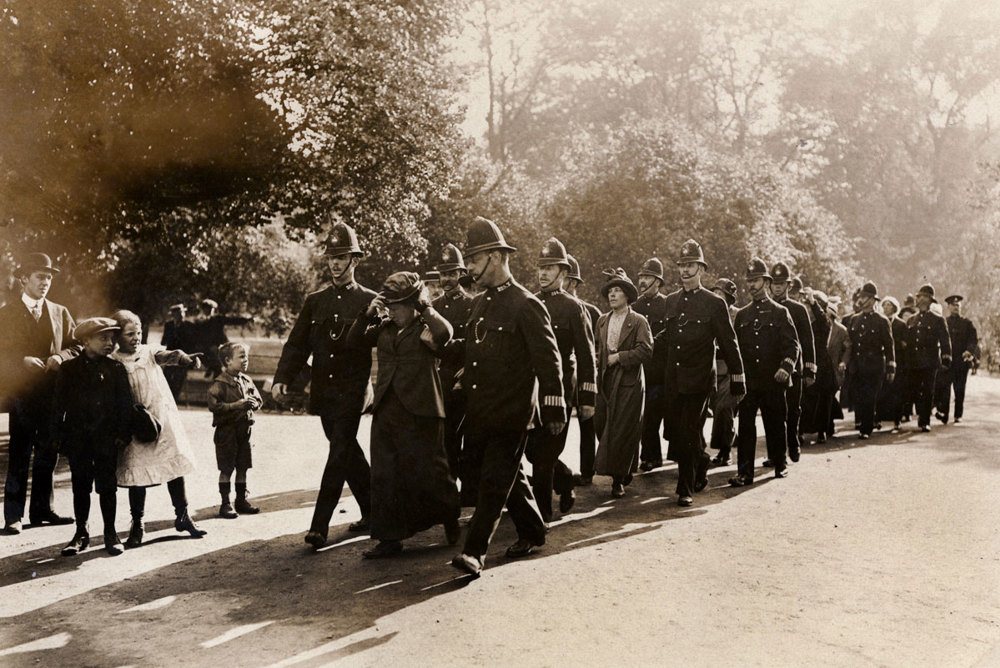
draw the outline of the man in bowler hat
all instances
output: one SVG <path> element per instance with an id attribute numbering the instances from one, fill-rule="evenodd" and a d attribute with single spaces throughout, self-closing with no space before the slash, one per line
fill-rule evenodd
<path id="1" fill-rule="evenodd" d="M 53 509 L 53 475 L 59 455 L 50 443 L 49 416 L 56 375 L 62 362 L 76 356 L 81 348 L 70 342 L 75 322 L 66 308 L 46 298 L 53 279 L 59 272 L 47 254 L 33 253 L 26 256 L 16 272 L 22 288 L 21 298 L 8 302 L 0 310 L 0 395 L 7 399 L 9 414 L 9 459 L 4 491 L 4 533 L 20 534 L 26 504 L 29 468 L 31 472 L 32 490 L 28 514 L 31 525 L 72 523 L 73 519 L 60 516 Z"/>
<path id="2" fill-rule="evenodd" d="M 325 250 L 333 285 L 307 296 L 301 312 L 286 341 L 275 373 L 272 395 L 279 401 L 312 355 L 310 412 L 319 415 L 329 446 L 329 455 L 323 474 L 310 528 L 304 540 L 318 550 L 326 541 L 331 519 L 346 481 L 361 510 L 362 518 L 348 527 L 352 531 L 367 531 L 369 527 L 371 478 L 370 467 L 356 438 L 371 372 L 372 357 L 369 347 L 349 347 L 346 335 L 355 319 L 365 311 L 377 293 L 355 282 L 354 272 L 363 255 L 353 228 L 343 223 L 336 223 L 330 231 Z"/>

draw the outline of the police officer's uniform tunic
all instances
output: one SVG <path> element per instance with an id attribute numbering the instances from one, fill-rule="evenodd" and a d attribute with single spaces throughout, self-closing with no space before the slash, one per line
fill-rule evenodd
<path id="1" fill-rule="evenodd" d="M 571 470 L 558 459 L 565 446 L 568 430 L 568 409 L 576 395 L 579 406 L 594 407 L 597 389 L 594 339 L 587 312 L 579 301 L 561 289 L 549 292 L 539 292 L 535 295 L 547 309 L 560 354 L 562 367 L 563 393 L 567 408 L 566 427 L 556 436 L 543 429 L 533 430 L 527 445 L 526 454 L 532 465 L 532 481 L 534 497 L 546 523 L 552 519 L 552 493 L 563 494 L 570 492 L 574 484 Z M 578 387 L 574 388 L 574 377 Z"/>
<path id="2" fill-rule="evenodd" d="M 848 326 L 852 354 L 850 371 L 852 379 L 851 391 L 856 420 L 860 423 L 859 430 L 862 435 L 870 435 L 874 429 L 876 404 L 887 370 L 896 368 L 895 355 L 890 323 L 886 317 L 873 311 L 863 311 L 853 315 Z"/>
<path id="3" fill-rule="evenodd" d="M 678 461 L 677 493 L 680 497 L 691 496 L 697 484 L 705 479 L 710 460 L 704 449 L 703 430 L 709 396 L 716 385 L 716 344 L 725 359 L 732 383 L 744 382 L 743 366 L 734 329 L 729 318 L 728 307 L 724 299 L 701 286 L 689 291 L 682 289 L 672 293 L 665 298 L 664 326 L 660 339 L 659 352 L 654 345 L 654 354 L 660 354 L 664 371 L 664 411 L 671 419 L 670 446 Z"/>
<path id="4" fill-rule="evenodd" d="M 799 431 L 803 390 L 803 378 L 815 378 L 817 369 L 812 327 L 809 315 L 804 305 L 787 297 L 787 293 L 782 298 L 774 300 L 788 310 L 794 324 L 800 349 L 800 356 L 797 362 L 795 371 L 792 375 L 792 383 L 786 394 L 787 413 L 786 418 L 786 436 L 788 452 L 796 460 L 802 443 Z"/>
<path id="5" fill-rule="evenodd" d="M 275 383 L 291 384 L 312 354 L 311 389 L 309 411 L 320 416 L 323 428 L 330 445 L 330 452 L 324 471 L 310 529 L 326 536 L 332 516 L 346 481 L 365 518 L 370 512 L 370 467 L 357 440 L 357 432 L 363 410 L 371 371 L 372 353 L 368 347 L 347 347 L 346 336 L 355 319 L 361 316 L 377 293 L 352 281 L 344 286 L 332 285 L 323 290 L 308 295 L 301 312 L 284 346 L 275 375 Z"/>
<path id="6" fill-rule="evenodd" d="M 776 473 L 786 469 L 786 404 L 785 393 L 788 385 L 779 384 L 774 377 L 779 369 L 783 369 L 790 375 L 794 370 L 799 351 L 795 328 L 787 309 L 765 296 L 738 310 L 735 325 L 746 381 L 747 394 L 738 407 L 738 474 L 751 482 L 754 477 L 754 459 L 756 451 L 756 415 L 760 411 L 764 425 L 768 457 L 774 464 Z"/>
<path id="7" fill-rule="evenodd" d="M 450 470 L 457 480 L 460 476 L 460 459 L 463 425 L 465 414 L 465 392 L 455 390 L 456 374 L 461 370 L 461 362 L 447 359 L 441 359 L 439 371 L 443 389 L 446 416 L 445 421 L 445 444 Z M 468 320 L 473 299 L 463 288 L 459 287 L 450 293 L 446 293 L 432 302 L 432 307 L 452 325 L 454 339 L 465 339 L 465 325 Z M 463 493 L 463 505 L 474 505 L 475 497 L 467 498 Z"/>
<path id="8" fill-rule="evenodd" d="M 916 313 L 907 322 L 907 349 L 910 366 L 919 427 L 929 426 L 934 394 L 935 379 L 940 365 L 944 362 L 947 367 L 951 361 L 951 342 L 946 322 L 944 318 L 928 310 Z"/>
<path id="9" fill-rule="evenodd" d="M 653 359 L 643 364 L 643 369 L 646 382 L 640 457 L 641 461 L 659 465 L 663 461 L 660 425 L 666 421 L 667 414 L 664 409 L 664 368 L 661 354 L 659 362 L 656 352 L 656 338 L 665 327 L 666 298 L 660 291 L 650 295 L 643 292 L 632 305 L 632 309 L 647 319 L 654 341 L 654 352 Z M 664 424 L 666 433 L 669 429 L 669 424 Z"/>
<path id="10" fill-rule="evenodd" d="M 596 437 L 596 430 L 594 418 L 583 420 L 578 410 L 577 417 L 579 429 L 580 451 L 580 477 L 590 479 L 595 475 Z M 602 311 L 596 306 L 577 297 L 576 298 L 584 308 L 588 316 L 588 324 L 591 329 L 592 339 L 595 343 L 595 360 L 597 345 L 596 339 L 597 333 L 597 324 Z M 579 409 L 579 402 L 573 404 Z"/>
<path id="11" fill-rule="evenodd" d="M 448 354 L 464 354 L 463 386 L 467 399 L 462 480 L 474 480 L 478 490 L 476 509 L 470 522 L 463 553 L 482 560 L 498 524 L 505 504 L 519 536 L 536 545 L 544 544 L 547 529 L 527 483 L 521 464 L 529 429 L 541 428 L 537 397 L 541 399 L 541 420 L 548 421 L 566 418 L 566 405 L 563 395 L 560 356 L 548 313 L 539 300 L 512 278 L 499 286 L 489 288 L 474 298 L 464 341 L 452 340 Z"/>
<path id="12" fill-rule="evenodd" d="M 948 372 L 949 384 L 945 391 L 944 399 L 939 409 L 947 421 L 951 400 L 951 387 L 954 386 L 955 400 L 954 416 L 956 420 L 963 418 L 965 391 L 971 364 L 962 358 L 963 354 L 967 352 L 978 358 L 979 352 L 977 331 L 971 320 L 960 315 L 949 315 L 946 320 L 950 336 L 953 360 Z"/>

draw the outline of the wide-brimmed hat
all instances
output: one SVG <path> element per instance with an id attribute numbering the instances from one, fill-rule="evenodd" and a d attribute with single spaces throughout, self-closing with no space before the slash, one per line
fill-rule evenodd
<path id="1" fill-rule="evenodd" d="M 423 288 L 424 284 L 419 275 L 413 272 L 404 272 L 392 273 L 383 283 L 380 295 L 383 301 L 387 304 L 398 303 L 418 295 Z"/>
<path id="2" fill-rule="evenodd" d="M 352 227 L 342 222 L 337 222 L 331 229 L 325 243 L 325 249 L 324 254 L 329 257 L 335 257 L 350 254 L 359 257 L 363 255 L 359 245 L 356 233 Z"/>
<path id="3" fill-rule="evenodd" d="M 882 299 L 882 305 L 884 306 L 885 303 L 890 303 L 895 307 L 896 313 L 897 316 L 901 308 L 900 304 L 896 297 L 888 296 Z"/>
<path id="4" fill-rule="evenodd" d="M 37 271 L 42 271 L 54 274 L 59 273 L 59 269 L 53 266 L 51 258 L 47 255 L 43 253 L 30 253 L 25 256 L 18 268 L 18 275 L 23 276 L 28 276 Z"/>
<path id="5" fill-rule="evenodd" d="M 638 290 L 622 267 L 615 269 L 608 269 L 603 272 L 607 280 L 601 288 L 601 293 L 606 299 L 609 291 L 612 287 L 618 287 L 625 292 L 628 303 L 634 302 L 638 297 Z"/>
<path id="6" fill-rule="evenodd" d="M 949 305 L 963 301 L 964 297 L 962 295 L 954 294 L 949 296 L 944 299 L 945 303 L 949 304 Z"/>
<path id="7" fill-rule="evenodd" d="M 638 273 L 638 276 L 649 276 L 657 278 L 662 282 L 664 279 L 664 270 L 662 262 L 657 257 L 653 257 L 646 260 L 643 264 Z"/>
<path id="8" fill-rule="evenodd" d="M 462 253 L 454 244 L 448 243 L 442 248 L 441 255 L 441 261 L 436 268 L 439 272 L 446 272 L 458 270 L 463 271 L 467 271 Z"/>
<path id="9" fill-rule="evenodd" d="M 917 295 L 923 294 L 930 297 L 932 303 L 937 303 L 937 300 L 935 298 L 935 291 L 933 285 L 929 284 L 923 284 L 917 291 Z"/>
<path id="10" fill-rule="evenodd" d="M 779 261 L 772 266 L 771 271 L 772 281 L 775 283 L 788 282 L 791 280 L 791 276 L 789 266 L 784 262 Z"/>
<path id="11" fill-rule="evenodd" d="M 508 244 L 499 228 L 493 221 L 477 216 L 470 225 L 467 231 L 465 254 L 471 256 L 481 252 L 496 250 L 503 250 L 515 253 L 516 248 Z"/>
<path id="12" fill-rule="evenodd" d="M 539 267 L 556 265 L 565 266 L 568 270 L 571 268 L 565 246 L 557 239 L 553 237 L 547 240 L 543 245 L 540 251 L 538 262 Z"/>
<path id="13" fill-rule="evenodd" d="M 752 257 L 747 266 L 746 275 L 746 280 L 753 280 L 759 278 L 773 279 L 769 273 L 766 263 L 759 257 Z"/>
<path id="14" fill-rule="evenodd" d="M 713 287 L 713 289 L 722 292 L 726 301 L 730 306 L 735 303 L 737 295 L 737 287 L 734 281 L 727 278 L 719 278 Z"/>
<path id="15" fill-rule="evenodd" d="M 707 269 L 707 265 L 701 245 L 693 239 L 689 239 L 681 245 L 680 254 L 676 261 L 677 265 L 693 262 L 699 263 Z"/>
<path id="16" fill-rule="evenodd" d="M 579 262 L 572 255 L 568 254 L 567 257 L 570 267 L 569 271 L 567 275 L 567 279 L 575 280 L 581 283 L 585 283 L 581 275 Z"/>
<path id="17" fill-rule="evenodd" d="M 113 319 L 105 317 L 95 317 L 82 320 L 76 326 L 73 333 L 73 337 L 78 341 L 82 342 L 89 337 L 101 332 L 108 331 L 115 331 L 121 329 L 117 322 Z"/>
<path id="18" fill-rule="evenodd" d="M 867 295 L 873 299 L 878 300 L 879 299 L 877 287 L 873 281 L 869 281 L 864 283 L 859 292 L 860 292 L 859 296 L 862 295 Z"/>

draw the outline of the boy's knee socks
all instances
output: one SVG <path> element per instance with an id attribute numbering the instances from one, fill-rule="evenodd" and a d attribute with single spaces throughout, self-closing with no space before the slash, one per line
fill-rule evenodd
<path id="1" fill-rule="evenodd" d="M 223 503 L 230 503 L 231 483 L 229 482 L 219 482 L 219 490 L 221 498 Z"/>

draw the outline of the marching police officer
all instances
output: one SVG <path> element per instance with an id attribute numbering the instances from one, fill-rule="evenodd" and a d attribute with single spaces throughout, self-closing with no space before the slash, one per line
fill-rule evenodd
<path id="1" fill-rule="evenodd" d="M 958 295 L 951 295 L 945 299 L 950 312 L 946 320 L 950 337 L 952 353 L 954 358 L 949 371 L 949 385 L 945 391 L 940 410 L 942 421 L 947 423 L 950 404 L 951 385 L 954 386 L 955 399 L 954 420 L 957 424 L 963 416 L 965 390 L 969 371 L 979 356 L 978 337 L 977 331 L 973 323 L 961 314 L 962 303 L 965 297 Z"/>
<path id="2" fill-rule="evenodd" d="M 787 411 L 786 420 L 786 434 L 788 455 L 792 462 L 797 462 L 800 456 L 801 440 L 799 433 L 803 387 L 808 388 L 814 383 L 817 369 L 816 358 L 811 322 L 806 307 L 788 295 L 793 282 L 788 265 L 783 262 L 776 262 L 772 268 L 771 294 L 773 299 L 788 310 L 794 324 L 801 353 L 792 376 L 792 383 L 786 394 Z M 801 292 L 801 279 L 795 284 Z"/>
<path id="3" fill-rule="evenodd" d="M 465 253 L 470 276 L 485 291 L 474 298 L 464 340 L 452 339 L 444 353 L 464 355 L 462 383 L 467 396 L 463 466 L 463 477 L 477 478 L 478 496 L 462 552 L 454 557 L 451 565 L 477 577 L 483 566 L 486 552 L 505 505 L 520 537 L 506 552 L 509 557 L 523 557 L 545 542 L 546 527 L 520 465 L 530 429 L 543 427 L 554 437 L 566 428 L 566 411 L 559 350 L 547 310 L 537 298 L 513 279 L 509 267 L 509 255 L 517 249 L 507 244 L 496 224 L 478 216 L 468 229 Z M 540 411 L 536 401 L 536 382 L 542 405 Z"/>
<path id="4" fill-rule="evenodd" d="M 644 363 L 643 369 L 646 382 L 639 470 L 649 471 L 662 465 L 662 449 L 660 433 L 660 426 L 665 417 L 663 401 L 664 394 L 662 356 L 657 356 L 654 350 L 654 357 L 648 362 Z M 652 257 L 645 262 L 638 273 L 638 283 L 639 297 L 632 305 L 632 309 L 647 319 L 655 342 L 657 335 L 664 329 L 665 319 L 666 298 L 660 291 L 664 283 L 663 264 L 658 258 Z"/>
<path id="5" fill-rule="evenodd" d="M 561 355 L 564 395 L 568 409 L 576 395 L 581 419 L 593 418 L 597 389 L 596 378 L 595 345 L 588 315 L 581 303 L 561 288 L 571 267 L 564 245 L 558 239 L 550 238 L 542 247 L 538 260 L 538 280 L 540 291 L 535 294 L 547 309 Z M 575 498 L 572 471 L 558 459 L 564 448 L 568 432 L 568 412 L 566 426 L 559 434 L 551 435 L 544 430 L 532 430 L 527 446 L 526 454 L 533 467 L 532 482 L 535 499 L 544 520 L 551 521 L 553 489 L 560 497 L 560 512 L 565 513 L 571 509 Z M 574 377 L 578 386 L 574 389 Z"/>
<path id="6" fill-rule="evenodd" d="M 354 278 L 355 269 L 363 256 L 354 230 L 342 222 L 332 227 L 326 243 L 325 253 L 333 280 L 332 285 L 320 291 L 309 294 L 283 348 L 274 379 L 272 395 L 279 400 L 312 355 L 310 412 L 319 415 L 330 449 L 323 475 L 310 528 L 304 540 L 317 549 L 325 543 L 330 522 L 346 481 L 361 509 L 362 519 L 348 526 L 351 531 L 366 531 L 369 526 L 370 498 L 370 468 L 357 439 L 357 432 L 364 407 L 371 369 L 372 357 L 369 347 L 347 347 L 346 335 L 355 319 L 361 316 L 377 293 L 358 284 Z"/>
<path id="7" fill-rule="evenodd" d="M 787 309 L 770 298 L 768 291 L 772 278 L 763 260 L 754 256 L 748 264 L 746 278 L 752 302 L 738 311 L 735 321 L 735 329 L 744 366 L 747 394 L 738 407 L 738 475 L 729 479 L 729 485 L 736 487 L 751 485 L 754 481 L 754 462 L 756 447 L 756 417 L 759 410 L 763 419 L 768 455 L 774 466 L 776 479 L 787 477 L 785 420 L 787 410 L 785 392 L 791 385 L 791 379 L 799 354 L 799 346 L 795 328 Z"/>
<path id="8" fill-rule="evenodd" d="M 894 347 L 890 324 L 887 318 L 873 309 L 878 299 L 877 288 L 873 282 L 865 282 L 855 300 L 855 312 L 847 326 L 851 347 L 850 371 L 852 380 L 851 390 L 856 420 L 859 424 L 859 439 L 868 439 L 874 429 L 876 404 L 883 381 L 891 384 L 894 380 L 896 367 Z"/>
<path id="9" fill-rule="evenodd" d="M 682 246 L 676 262 L 683 287 L 665 298 L 664 324 L 660 337 L 659 353 L 662 358 L 665 414 L 671 415 L 670 446 L 678 461 L 678 506 L 692 506 L 692 493 L 703 490 L 707 483 L 707 470 L 711 460 L 704 450 L 703 430 L 709 396 L 716 385 L 716 345 L 721 352 L 730 374 L 730 391 L 737 401 L 745 392 L 743 366 L 734 329 L 724 300 L 702 286 L 701 277 L 707 266 L 701 246 L 695 240 L 688 240 Z"/>
<path id="10" fill-rule="evenodd" d="M 580 436 L 580 476 L 574 480 L 577 485 L 586 486 L 591 484 L 595 473 L 596 439 L 596 429 L 593 417 L 584 418 L 580 410 L 580 401 L 576 397 L 574 405 L 577 409 L 577 417 Z M 567 257 L 570 264 L 570 268 L 565 285 L 567 293 L 577 299 L 585 309 L 589 317 L 589 322 L 596 349 L 596 340 L 597 322 L 601 315 L 600 309 L 595 305 L 584 300 L 577 295 L 578 286 L 584 282 L 581 276 L 579 262 L 569 253 Z"/>
<path id="11" fill-rule="evenodd" d="M 922 432 L 930 432 L 930 418 L 933 403 L 935 380 L 939 365 L 949 369 L 952 361 L 951 342 L 946 322 L 943 317 L 930 311 L 931 304 L 936 302 L 933 285 L 927 284 L 920 287 L 915 297 L 917 312 L 907 322 L 907 348 L 911 378 L 914 385 L 914 399 L 918 416 L 918 426 Z"/>
<path id="12" fill-rule="evenodd" d="M 432 307 L 452 325 L 455 338 L 465 339 L 465 326 L 471 309 L 472 299 L 461 284 L 468 274 L 462 254 L 457 247 L 449 243 L 444 246 L 441 252 L 441 260 L 437 267 L 443 294 L 432 302 Z M 460 478 L 460 457 L 462 438 L 462 425 L 465 413 L 465 402 L 464 393 L 455 389 L 457 375 L 461 369 L 461 360 L 441 359 L 439 372 L 443 388 L 445 408 L 445 444 L 451 472 L 456 479 Z M 463 505 L 469 506 L 474 505 L 474 490 L 463 483 Z"/>

